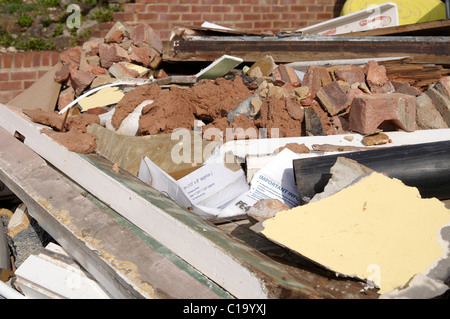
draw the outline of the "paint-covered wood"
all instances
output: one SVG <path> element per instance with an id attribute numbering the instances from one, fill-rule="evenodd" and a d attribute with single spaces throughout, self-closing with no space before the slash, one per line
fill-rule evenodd
<path id="1" fill-rule="evenodd" d="M 230 295 L 153 238 L 142 231 L 59 172 L 29 148 L 0 127 L 0 178 L 27 206 L 30 213 L 47 232 L 103 286 L 113 298 L 230 298 Z"/>

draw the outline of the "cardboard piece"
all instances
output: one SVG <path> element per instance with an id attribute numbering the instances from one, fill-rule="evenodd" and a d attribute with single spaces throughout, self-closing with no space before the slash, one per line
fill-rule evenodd
<path id="1" fill-rule="evenodd" d="M 293 160 L 301 157 L 299 154 L 295 153 L 288 149 L 285 149 L 270 160 L 267 164 L 254 175 L 252 179 L 250 190 L 235 199 L 229 206 L 224 209 L 223 214 L 234 215 L 246 214 L 250 207 L 259 200 L 270 198 L 277 199 L 292 208 L 299 204 L 299 199 L 293 171 Z"/>
<path id="2" fill-rule="evenodd" d="M 243 214 L 239 211 L 231 211 L 230 214 L 223 214 L 222 211 L 231 201 L 241 194 L 246 192 L 249 188 L 242 169 L 232 169 L 224 163 L 223 158 L 215 158 L 207 161 L 197 169 L 190 173 L 178 179 L 176 179 L 163 170 L 147 157 L 142 159 L 138 175 L 138 178 L 161 192 L 166 194 L 179 204 L 187 208 L 191 207 L 194 213 L 207 218 L 230 217 Z"/>
<path id="3" fill-rule="evenodd" d="M 54 79 L 55 74 L 62 65 L 59 63 L 54 66 L 37 81 L 27 89 L 10 101 L 7 104 L 22 109 L 35 109 L 39 108 L 43 110 L 53 112 L 56 106 L 59 94 L 61 88 L 61 84 L 57 83 Z"/>

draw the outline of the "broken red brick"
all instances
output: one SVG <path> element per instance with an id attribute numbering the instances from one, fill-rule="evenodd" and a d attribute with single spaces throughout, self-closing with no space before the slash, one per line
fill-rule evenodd
<path id="1" fill-rule="evenodd" d="M 70 63 L 68 64 L 62 64 L 60 68 L 59 68 L 57 72 L 55 72 L 55 76 L 54 78 L 56 82 L 61 84 L 62 83 L 66 81 L 69 77 L 70 73 L 70 67 L 69 69 Z"/>
<path id="2" fill-rule="evenodd" d="M 116 22 L 106 35 L 104 39 L 106 43 L 121 43 L 124 36 L 124 32 L 126 31 L 126 27 L 120 22 Z"/>
<path id="3" fill-rule="evenodd" d="M 363 69 L 359 66 L 355 66 L 347 65 L 349 66 L 344 66 L 339 68 L 334 71 L 335 77 L 336 75 L 336 80 L 341 80 L 346 82 L 350 84 L 351 85 L 355 83 L 365 83 L 366 79 L 365 80 L 365 75 Z"/>
<path id="4" fill-rule="evenodd" d="M 100 44 L 99 47 L 100 65 L 104 68 L 108 68 L 112 66 L 114 62 L 119 62 L 124 61 L 129 62 L 131 61 L 126 50 L 125 50 L 117 44 L 113 43 L 115 44 Z"/>
<path id="5" fill-rule="evenodd" d="M 148 48 L 144 46 L 142 47 L 136 47 L 133 43 L 130 47 L 131 49 L 131 53 L 129 56 L 132 62 L 138 63 L 144 65 L 142 66 L 148 67 L 150 64 L 152 60 L 150 56 L 151 52 L 149 52 Z"/>
<path id="6" fill-rule="evenodd" d="M 298 76 L 293 68 L 285 65 L 284 64 L 280 64 L 279 66 L 275 68 L 272 72 L 273 77 L 274 76 L 275 80 L 280 81 L 283 83 L 290 84 L 294 87 L 297 87 L 301 85 L 301 82 Z"/>
<path id="7" fill-rule="evenodd" d="M 133 40 L 134 44 L 137 45 L 141 43 L 145 43 L 149 44 L 154 48 L 160 53 L 162 53 L 163 49 L 163 45 L 161 40 L 157 33 L 148 25 L 146 24 L 140 24 L 135 27 L 132 30 L 130 37 L 131 40 Z"/>
<path id="8" fill-rule="evenodd" d="M 396 128 L 411 132 L 415 130 L 416 122 L 415 123 L 416 113 L 416 99 L 414 96 L 396 93 L 357 96 L 352 102 L 349 115 L 349 125 L 351 130 L 364 134 L 371 134 L 376 132 L 380 128 L 386 128 L 387 125 L 390 125 L 389 129 Z"/>
<path id="9" fill-rule="evenodd" d="M 103 38 L 94 38 L 92 39 L 87 41 L 83 43 L 82 48 L 83 51 L 86 56 L 94 56 L 98 54 L 99 52 L 99 45 L 105 42 Z"/>
<path id="10" fill-rule="evenodd" d="M 95 75 L 91 73 L 83 71 L 75 70 L 71 70 L 70 73 L 70 81 L 71 85 L 75 91 L 75 94 L 78 96 L 89 86 L 95 77 Z"/>
<path id="11" fill-rule="evenodd" d="M 342 89 L 337 81 L 334 81 L 324 86 L 317 91 L 317 97 L 320 102 L 327 112 L 332 116 L 336 115 L 350 106 L 351 102 L 350 98 L 347 95 Z"/>
<path id="12" fill-rule="evenodd" d="M 316 95 L 317 91 L 323 86 L 329 84 L 332 80 L 330 75 L 327 69 L 321 66 L 311 65 L 308 69 L 303 79 L 302 86 L 307 86 L 313 99 Z"/>
<path id="13" fill-rule="evenodd" d="M 364 71 L 366 75 L 366 80 L 368 85 L 370 89 L 373 94 L 378 94 L 394 92 L 395 90 L 391 82 L 386 74 L 386 69 L 383 65 L 379 65 L 376 60 L 372 60 L 365 64 Z"/>
<path id="14" fill-rule="evenodd" d="M 67 64 L 71 63 L 74 67 L 78 68 L 80 63 L 81 53 L 81 47 L 79 46 L 75 46 L 77 47 L 71 48 L 60 53 L 60 57 L 59 55 L 60 60 L 63 64 Z"/>
<path id="15" fill-rule="evenodd" d="M 108 70 L 110 74 L 117 78 L 130 77 L 131 77 L 135 78 L 139 76 L 139 72 L 135 70 L 127 68 L 125 64 L 118 62 L 120 63 L 114 63 Z"/>
<path id="16" fill-rule="evenodd" d="M 61 91 L 58 98 L 58 103 L 57 107 L 59 111 L 63 109 L 66 106 L 73 101 L 75 97 L 75 93 L 72 87 L 69 87 L 64 90 Z"/>

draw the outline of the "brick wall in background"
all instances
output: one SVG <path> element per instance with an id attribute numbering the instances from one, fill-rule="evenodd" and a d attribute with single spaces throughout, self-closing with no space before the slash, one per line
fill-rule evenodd
<path id="1" fill-rule="evenodd" d="M 38 51 L 35 52 L 0 53 L 0 103 L 6 104 L 9 101 L 29 87 L 52 67 L 58 62 L 59 56 L 58 52 L 50 51 Z"/>
<path id="2" fill-rule="evenodd" d="M 339 16 L 345 0 L 136 0 L 132 3 L 123 4 L 124 11 L 114 13 L 114 22 L 106 23 L 101 23 L 93 30 L 92 37 L 104 37 L 115 22 L 120 21 L 130 25 L 135 25 L 141 23 L 147 23 L 160 34 L 161 40 L 168 41 L 173 27 L 178 25 L 199 26 L 206 21 L 243 31 L 260 32 L 269 31 L 273 32 L 290 31 L 331 19 Z M 6 103 L 30 86 L 54 65 L 58 62 L 58 52 L 43 51 L 45 52 L 38 52 L 0 53 L 0 103 Z"/>
<path id="3" fill-rule="evenodd" d="M 124 22 L 129 24 L 148 23 L 153 29 L 158 30 L 163 41 L 169 39 L 171 29 L 177 25 L 199 26 L 206 21 L 239 30 L 257 32 L 269 31 L 276 32 L 290 30 L 294 30 L 328 20 L 339 16 L 345 0 L 135 0 L 135 3 L 128 3 L 123 5 L 124 12 L 114 12 L 114 20 Z"/>

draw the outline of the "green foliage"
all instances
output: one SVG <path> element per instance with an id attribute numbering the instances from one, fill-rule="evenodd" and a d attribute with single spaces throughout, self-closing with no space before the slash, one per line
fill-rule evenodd
<path id="1" fill-rule="evenodd" d="M 59 6 L 60 2 L 60 0 L 37 0 L 38 4 L 45 7 L 55 7 Z"/>
<path id="2" fill-rule="evenodd" d="M 33 18 L 30 16 L 22 12 L 20 16 L 18 16 L 18 24 L 22 27 L 27 27 L 31 26 L 32 22 L 33 22 Z"/>
<path id="3" fill-rule="evenodd" d="M 53 50 L 56 46 L 48 40 L 39 38 L 32 37 L 30 38 L 22 38 L 16 45 L 17 48 L 21 50 L 30 51 L 38 51 Z"/>
<path id="4" fill-rule="evenodd" d="M 97 11 L 93 14 L 93 19 L 100 23 L 108 22 L 112 21 L 113 17 L 113 10 L 108 8 L 109 9 L 101 9 Z"/>

